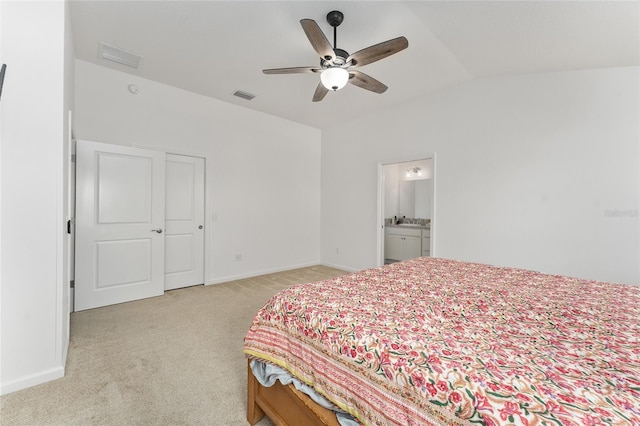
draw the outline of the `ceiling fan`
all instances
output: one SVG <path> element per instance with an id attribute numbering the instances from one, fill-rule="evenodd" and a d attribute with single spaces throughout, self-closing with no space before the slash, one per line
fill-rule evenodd
<path id="1" fill-rule="evenodd" d="M 311 19 L 302 19 L 300 22 L 306 35 L 315 51 L 320 55 L 320 66 L 314 66 L 266 69 L 262 70 L 266 74 L 320 73 L 320 81 L 313 96 L 313 102 L 321 101 L 330 90 L 336 91 L 345 86 L 347 82 L 364 89 L 377 93 L 384 93 L 388 87 L 379 81 L 366 74 L 354 69 L 374 62 L 396 53 L 408 47 L 408 40 L 402 36 L 368 47 L 350 55 L 345 50 L 337 48 L 337 27 L 343 22 L 344 16 L 341 11 L 332 11 L 327 14 L 327 22 L 334 28 L 334 45 L 332 46 L 316 22 Z"/>

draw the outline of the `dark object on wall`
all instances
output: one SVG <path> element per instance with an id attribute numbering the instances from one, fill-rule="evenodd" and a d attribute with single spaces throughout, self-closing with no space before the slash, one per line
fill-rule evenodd
<path id="1" fill-rule="evenodd" d="M 2 90 L 4 78 L 6 68 L 6 64 L 2 64 L 2 66 L 0 70 L 0 100 L 1 98 Z"/>

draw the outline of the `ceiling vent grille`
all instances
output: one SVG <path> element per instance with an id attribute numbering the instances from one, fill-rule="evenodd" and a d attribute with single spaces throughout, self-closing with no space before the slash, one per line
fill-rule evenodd
<path id="1" fill-rule="evenodd" d="M 256 95 L 246 92 L 239 90 L 238 90 L 234 92 L 233 95 L 244 99 L 249 101 L 253 99 Z"/>
<path id="2" fill-rule="evenodd" d="M 131 52 L 129 52 L 102 42 L 100 42 L 99 51 L 99 56 L 100 58 L 115 62 L 120 64 L 134 68 L 138 68 L 141 58 L 141 56 Z"/>

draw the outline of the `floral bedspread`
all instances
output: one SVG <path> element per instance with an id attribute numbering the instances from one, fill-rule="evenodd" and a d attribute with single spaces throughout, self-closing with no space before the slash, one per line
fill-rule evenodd
<path id="1" fill-rule="evenodd" d="M 286 369 L 367 425 L 479 424 L 492 425 L 640 425 L 640 286 L 613 284 L 543 274 L 530 271 L 424 257 L 314 283 L 293 286 L 278 293 L 258 312 L 245 339 L 244 352 L 249 356 L 264 359 Z"/>

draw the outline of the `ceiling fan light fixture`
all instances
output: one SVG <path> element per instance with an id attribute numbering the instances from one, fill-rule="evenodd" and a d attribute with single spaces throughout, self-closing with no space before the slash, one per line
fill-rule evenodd
<path id="1" fill-rule="evenodd" d="M 337 67 L 331 67 L 326 69 L 322 72 L 320 77 L 322 82 L 323 86 L 329 90 L 336 91 L 344 87 L 347 83 L 349 79 L 349 74 L 347 70 L 343 68 Z"/>

